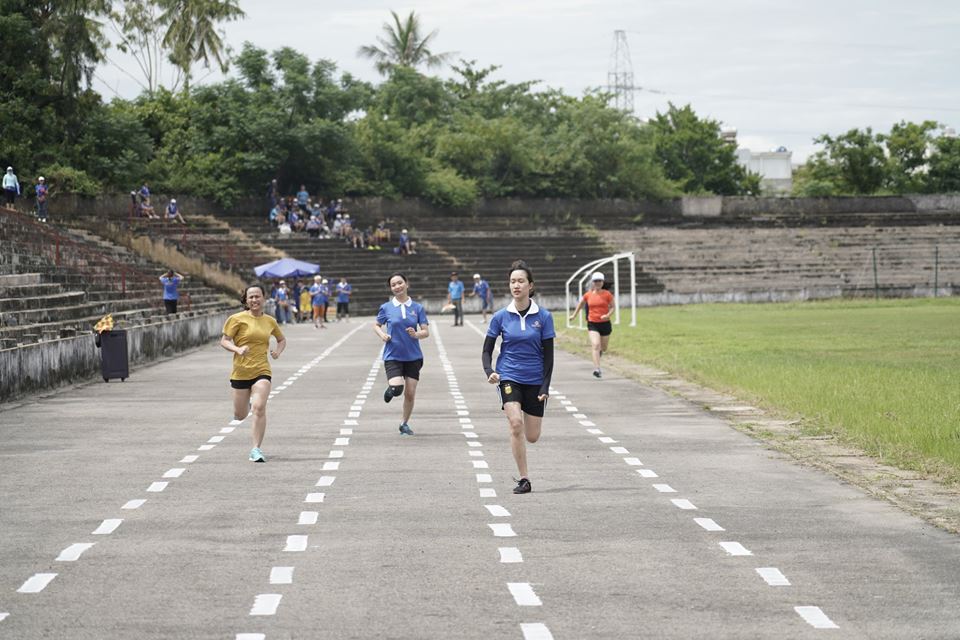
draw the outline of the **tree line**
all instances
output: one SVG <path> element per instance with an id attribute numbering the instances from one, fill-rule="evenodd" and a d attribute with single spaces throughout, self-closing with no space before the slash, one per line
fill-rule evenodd
<path id="1" fill-rule="evenodd" d="M 340 71 L 332 60 L 313 61 L 289 46 L 270 52 L 247 42 L 235 56 L 225 48 L 216 26 L 243 15 L 234 0 L 130 0 L 113 9 L 107 0 L 0 0 L 0 145 L 0 162 L 15 166 L 22 177 L 44 174 L 56 189 L 91 195 L 107 191 L 126 191 L 147 181 L 155 191 L 210 198 L 227 206 L 246 196 L 263 194 L 268 182 L 276 177 L 285 193 L 303 184 L 320 196 L 422 197 L 442 206 L 463 207 L 485 197 L 662 199 L 683 194 L 747 195 L 760 193 L 760 178 L 736 164 L 734 148 L 720 138 L 720 122 L 698 116 L 690 106 L 671 106 L 646 123 L 610 106 L 609 96 L 599 91 L 577 98 L 532 82 L 508 83 L 496 78 L 497 68 L 430 52 L 432 33 L 422 37 L 417 15 L 393 16 L 378 44 L 360 48 L 385 78 L 377 86 Z M 855 192 L 873 185 L 845 178 L 846 166 L 859 177 L 861 162 L 843 160 L 849 141 L 824 137 L 827 150 L 803 171 L 797 184 L 811 194 Z M 93 72 L 108 56 L 108 25 L 118 48 L 132 55 L 139 65 L 142 92 L 136 99 L 107 101 L 89 87 Z M 906 152 L 893 163 L 884 152 L 886 174 L 875 189 L 907 188 L 922 178 L 950 171 L 917 165 L 911 127 Z M 228 58 L 235 72 L 227 81 L 209 84 L 191 83 L 196 64 L 226 68 Z M 417 69 L 449 63 L 453 76 L 445 80 Z M 164 86 L 159 80 L 163 61 L 178 71 L 174 86 Z M 901 167 L 917 180 L 891 180 L 893 167 Z"/>

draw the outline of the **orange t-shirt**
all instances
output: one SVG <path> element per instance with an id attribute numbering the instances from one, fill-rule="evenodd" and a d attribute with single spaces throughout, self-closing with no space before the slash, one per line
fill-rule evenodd
<path id="1" fill-rule="evenodd" d="M 586 292 L 583 297 L 583 301 L 588 305 L 588 322 L 594 322 L 596 323 L 609 321 L 609 318 L 601 319 L 601 316 L 608 314 L 614 301 L 613 296 L 610 291 L 601 289 L 600 291 L 591 290 Z"/>

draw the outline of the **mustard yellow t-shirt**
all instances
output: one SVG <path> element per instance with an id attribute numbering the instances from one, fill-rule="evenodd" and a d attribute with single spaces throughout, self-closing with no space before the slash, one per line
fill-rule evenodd
<path id="1" fill-rule="evenodd" d="M 310 309 L 311 305 L 311 296 L 308 288 L 304 288 L 300 295 L 300 311 L 303 312 Z"/>
<path id="2" fill-rule="evenodd" d="M 234 380 L 251 380 L 261 375 L 271 375 L 272 373 L 268 360 L 268 349 L 271 334 L 279 341 L 284 337 L 275 319 L 267 314 L 256 317 L 248 311 L 243 311 L 229 317 L 223 328 L 223 335 L 230 337 L 237 347 L 250 346 L 244 357 L 235 353 L 233 357 L 233 366 L 230 378 Z"/>

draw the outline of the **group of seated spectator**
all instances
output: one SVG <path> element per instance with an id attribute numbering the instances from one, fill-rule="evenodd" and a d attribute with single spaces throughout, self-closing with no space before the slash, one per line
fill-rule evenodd
<path id="1" fill-rule="evenodd" d="M 300 185 L 299 191 L 294 195 L 284 197 L 279 195 L 277 181 L 273 180 L 268 187 L 268 199 L 270 206 L 268 221 L 281 234 L 306 232 L 312 238 L 335 238 L 343 240 L 356 249 L 379 250 L 392 241 L 393 235 L 386 220 L 381 220 L 375 227 L 369 226 L 361 228 L 351 216 L 342 199 L 330 199 L 326 205 L 321 197 L 314 201 L 304 185 Z M 405 228 L 399 236 L 399 245 L 392 250 L 399 255 L 416 254 L 415 245 Z"/>
<path id="2" fill-rule="evenodd" d="M 131 201 L 130 208 L 130 213 L 131 217 L 144 217 L 150 219 L 162 218 L 165 222 L 170 222 L 175 220 L 182 224 L 186 224 L 176 199 L 171 199 L 165 209 L 164 216 L 157 215 L 154 208 L 151 203 L 151 194 L 147 183 L 143 183 L 140 189 L 135 191 L 130 192 Z"/>

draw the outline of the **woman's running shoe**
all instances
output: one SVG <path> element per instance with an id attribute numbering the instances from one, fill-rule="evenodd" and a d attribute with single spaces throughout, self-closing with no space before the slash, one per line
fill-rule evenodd
<path id="1" fill-rule="evenodd" d="M 260 448 L 256 447 L 250 451 L 249 460 L 252 462 L 266 463 L 266 460 Z"/>
<path id="2" fill-rule="evenodd" d="M 415 434 L 407 423 L 401 423 L 399 427 L 399 432 L 400 430 L 401 435 L 407 435 L 411 436 Z"/>

